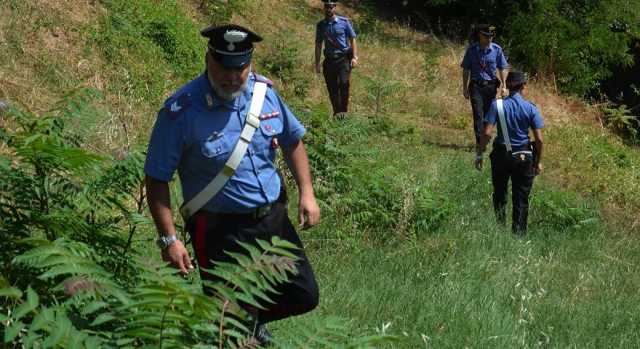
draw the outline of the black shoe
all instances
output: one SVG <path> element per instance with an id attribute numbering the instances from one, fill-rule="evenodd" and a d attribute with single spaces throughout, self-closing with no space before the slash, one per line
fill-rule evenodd
<path id="1" fill-rule="evenodd" d="M 260 347 L 265 348 L 270 346 L 272 342 L 272 336 L 271 332 L 267 329 L 265 325 L 261 324 L 257 326 L 257 327 L 254 334 L 254 337 L 257 341 L 260 346 Z"/>

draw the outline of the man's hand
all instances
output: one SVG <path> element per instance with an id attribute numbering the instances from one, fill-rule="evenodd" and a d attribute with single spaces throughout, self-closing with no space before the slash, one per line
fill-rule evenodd
<path id="1" fill-rule="evenodd" d="M 357 57 L 353 57 L 351 60 L 351 68 L 355 68 L 357 65 L 358 59 Z"/>
<path id="2" fill-rule="evenodd" d="M 503 87 L 500 87 L 497 92 L 497 96 L 498 98 L 507 97 L 509 93 L 507 88 Z"/>
<path id="3" fill-rule="evenodd" d="M 189 274 L 188 273 L 195 268 L 192 265 L 188 251 L 180 240 L 177 240 L 161 252 L 162 258 L 165 262 L 170 262 L 172 266 L 180 270 L 183 275 Z"/>
<path id="4" fill-rule="evenodd" d="M 481 171 L 483 167 L 483 159 L 482 155 L 478 155 L 475 160 L 474 163 L 475 168 L 479 171 Z"/>
<path id="5" fill-rule="evenodd" d="M 320 63 L 316 63 L 315 66 L 315 71 L 318 75 L 321 71 L 321 67 Z"/>
<path id="6" fill-rule="evenodd" d="M 540 175 L 543 171 L 543 167 L 542 163 L 539 163 L 534 166 L 534 171 L 535 175 Z"/>
<path id="7" fill-rule="evenodd" d="M 313 195 L 305 197 L 301 197 L 299 201 L 299 208 L 298 208 L 300 227 L 304 230 L 310 228 L 318 223 L 320 219 L 320 209 Z"/>
<path id="8" fill-rule="evenodd" d="M 465 99 L 469 99 L 469 88 L 467 86 L 463 86 L 463 95 Z"/>

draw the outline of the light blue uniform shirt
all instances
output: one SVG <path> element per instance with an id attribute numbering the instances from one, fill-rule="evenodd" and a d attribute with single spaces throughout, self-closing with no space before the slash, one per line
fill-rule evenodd
<path id="1" fill-rule="evenodd" d="M 335 16 L 334 20 L 329 21 L 325 19 L 317 23 L 316 28 L 316 43 L 324 42 L 324 50 L 325 56 L 330 56 L 336 53 L 343 53 L 350 47 L 348 39 L 356 37 L 356 34 L 349 19 L 341 16 Z"/>
<path id="2" fill-rule="evenodd" d="M 146 175 L 161 181 L 170 181 L 175 171 L 178 171 L 183 193 L 183 199 L 187 202 L 204 188 L 222 169 L 238 141 L 250 104 L 255 80 L 271 82 L 262 77 L 250 74 L 246 92 L 232 101 L 224 101 L 216 96 L 205 73 L 187 84 L 166 101 L 159 113 L 150 140 L 144 170 Z M 274 164 L 277 145 L 290 146 L 302 138 L 306 130 L 273 89 L 268 88 L 260 117 L 260 129 L 256 130 L 248 150 L 234 174 L 220 192 L 202 208 L 211 212 L 242 213 L 275 201 L 279 197 L 281 183 Z"/>
<path id="3" fill-rule="evenodd" d="M 479 43 L 475 42 L 468 47 L 462 62 L 461 67 L 465 70 L 470 70 L 471 74 L 470 78 L 473 80 L 492 80 L 496 79 L 496 75 L 497 69 L 504 69 L 509 67 L 501 47 L 493 42 L 483 50 L 480 47 Z"/>
<path id="4" fill-rule="evenodd" d="M 513 147 L 523 146 L 529 143 L 529 129 L 540 129 L 544 127 L 544 122 L 540 113 L 536 106 L 532 103 L 526 100 L 518 93 L 514 93 L 503 100 L 504 113 L 510 140 Z M 491 105 L 490 109 L 484 118 L 484 122 L 494 125 L 498 122 L 499 118 L 497 108 L 497 102 L 494 100 Z M 498 133 L 496 140 L 497 144 L 505 144 L 502 132 L 501 126 L 497 125 Z"/>

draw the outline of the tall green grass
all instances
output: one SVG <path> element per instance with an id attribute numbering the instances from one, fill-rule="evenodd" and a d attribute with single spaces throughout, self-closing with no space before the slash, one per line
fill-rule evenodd
<path id="1" fill-rule="evenodd" d="M 471 168 L 473 154 L 420 144 L 419 137 L 383 132 L 389 129 L 397 131 L 399 127 L 389 120 L 380 121 L 358 115 L 345 122 L 326 121 L 324 129 L 314 131 L 325 136 L 323 145 L 314 144 L 311 136 L 312 154 L 320 149 L 335 149 L 326 153 L 336 157 L 333 165 L 317 168 L 322 190 L 334 195 L 322 196 L 324 221 L 318 229 L 304 236 L 321 286 L 321 306 L 319 312 L 277 324 L 277 335 L 294 336 L 289 330 L 293 324 L 327 314 L 338 314 L 354 320 L 354 333 L 385 330 L 401 336 L 397 348 L 448 347 L 518 348 L 523 347 L 634 347 L 640 345 L 638 314 L 640 295 L 635 291 L 640 285 L 640 258 L 634 254 L 638 247 L 637 239 L 613 237 L 606 229 L 595 203 L 572 192 L 553 187 L 543 176 L 537 178 L 531 199 L 529 234 L 524 238 L 517 238 L 506 228 L 497 225 L 493 216 L 489 168 L 480 173 Z M 431 209 L 422 212 L 420 204 L 407 204 L 407 197 L 424 201 L 424 195 L 410 193 L 429 193 Z M 368 225 L 357 220 L 364 211 L 369 213 Z M 436 227 L 420 223 L 430 219 L 437 220 Z M 407 221 L 401 219 L 406 210 L 413 210 Z M 367 201 L 369 205 L 358 206 L 359 200 Z"/>

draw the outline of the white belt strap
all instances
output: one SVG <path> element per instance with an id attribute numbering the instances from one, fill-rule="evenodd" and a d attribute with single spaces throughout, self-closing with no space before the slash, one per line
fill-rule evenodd
<path id="1" fill-rule="evenodd" d="M 512 148 L 509 135 L 504 112 L 503 99 L 499 98 L 500 99 L 496 99 L 498 113 L 499 117 L 499 121 L 502 132 L 504 143 L 508 152 L 512 152 Z"/>
<path id="2" fill-rule="evenodd" d="M 224 167 L 206 187 L 189 201 L 179 209 L 185 223 L 189 217 L 201 208 L 219 192 L 233 175 L 244 157 L 254 134 L 260 125 L 260 121 L 259 116 L 261 112 L 267 89 L 267 84 L 262 82 L 256 82 L 254 86 L 253 95 L 249 112 L 246 117 L 245 124 L 241 132 L 241 135 Z"/>

